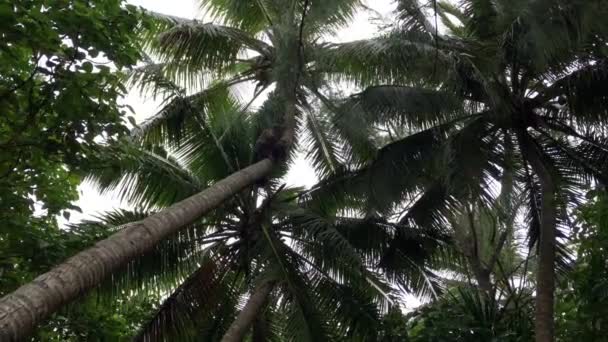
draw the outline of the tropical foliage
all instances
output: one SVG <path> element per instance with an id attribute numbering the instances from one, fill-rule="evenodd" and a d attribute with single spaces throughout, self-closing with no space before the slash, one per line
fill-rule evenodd
<path id="1" fill-rule="evenodd" d="M 97 286 L 93 293 L 62 309 L 37 331 L 40 340 L 111 340 L 334 341 L 506 341 L 601 340 L 605 334 L 605 233 L 606 125 L 608 58 L 606 17 L 608 9 L 601 0 L 480 0 L 436 1 L 396 0 L 395 22 L 370 39 L 332 43 L 336 32 L 367 7 L 357 0 L 201 0 L 210 23 L 135 9 L 118 1 L 66 1 L 66 6 L 34 0 L 0 6 L 0 33 L 7 43 L 0 47 L 0 102 L 9 112 L 0 122 L 0 218 L 8 223 L 0 232 L 0 294 L 5 294 L 74 253 L 93 246 L 33 283 L 31 292 L 55 304 L 47 279 L 76 279 L 87 274 L 96 279 L 59 297 L 63 305 L 83 290 Z M 136 210 L 118 210 L 58 230 L 57 215 L 70 210 L 83 176 L 103 193 L 116 195 Z M 126 90 L 123 83 L 162 102 L 158 113 L 126 129 L 127 114 L 118 101 Z M 306 158 L 320 181 L 309 190 L 285 185 L 284 178 L 296 159 Z M 19 325 L 11 316 L 26 291 L 0 300 L 0 328 Z M 405 293 L 416 295 L 425 302 L 414 310 L 403 311 Z M 81 262 L 92 255 L 105 259 L 90 264 L 91 273 L 82 273 Z M 48 312 L 34 308 L 29 328 Z M 102 283 L 98 274 L 112 274 Z"/>
<path id="2" fill-rule="evenodd" d="M 245 191 L 149 254 L 144 255 L 127 268 L 125 278 L 113 279 L 123 290 L 133 284 L 145 293 L 170 293 L 138 335 L 140 340 L 173 339 L 183 340 L 198 339 L 214 340 L 222 337 L 236 316 L 240 299 L 269 284 L 267 308 L 261 322 L 255 321 L 252 333 L 261 340 L 281 339 L 332 340 L 342 338 L 375 339 L 382 312 L 399 300 L 387 279 L 399 279 L 399 284 L 420 294 L 438 292 L 437 284 L 425 282 L 434 275 L 428 267 L 433 248 L 438 250 L 446 242 L 425 232 L 399 226 L 378 217 L 361 217 L 356 207 L 317 197 L 309 197 L 300 189 L 289 189 L 279 181 L 285 172 L 278 172 L 264 182 Z M 157 210 L 198 192 L 203 186 L 252 163 L 255 157 L 254 149 L 260 126 L 276 117 L 273 95 L 257 112 L 243 112 L 239 102 L 226 93 L 221 96 L 217 96 L 208 102 L 208 111 L 191 113 L 199 125 L 188 126 L 188 138 L 179 143 L 169 140 L 159 145 L 150 145 L 147 137 L 156 133 L 137 131 L 135 142 L 105 152 L 96 162 L 97 167 L 88 177 L 104 191 L 114 191 L 137 208 Z M 123 211 L 112 216 L 124 216 L 122 222 L 111 221 L 112 226 L 130 222 L 136 218 Z M 317 150 L 309 145 L 312 154 Z"/>
<path id="3" fill-rule="evenodd" d="M 558 292 L 558 303 L 556 313 L 557 320 L 558 336 L 564 341 L 580 338 L 595 340 L 600 340 L 604 338 L 605 317 L 607 296 L 605 291 L 606 277 L 605 249 L 607 203 L 606 194 L 602 191 L 594 191 L 587 194 L 590 202 L 581 207 L 578 214 L 580 230 L 576 231 L 573 239 L 576 247 L 578 256 L 577 263 L 570 277 L 564 279 Z"/>
<path id="4" fill-rule="evenodd" d="M 604 170 L 598 163 L 598 157 L 581 151 L 606 151 L 606 146 L 597 127 L 604 126 L 605 94 L 589 88 L 606 74 L 604 41 L 606 27 L 596 15 L 602 15 L 603 6 L 599 2 L 525 1 L 464 1 L 458 6 L 445 2 L 436 2 L 436 14 L 446 28 L 444 33 L 426 17 L 424 8 L 415 1 L 399 1 L 400 21 L 393 32 L 375 39 L 336 45 L 322 60 L 339 74 L 348 73 L 351 80 L 371 87 L 346 101 L 342 112 L 366 118 L 369 123 L 386 127 L 391 131 L 393 125 L 407 128 L 390 132 L 395 141 L 382 148 L 360 175 L 349 180 L 348 188 L 354 188 L 358 182 L 375 190 L 368 192 L 371 204 L 382 211 L 404 202 L 403 198 L 419 197 L 401 219 L 405 222 L 413 217 L 422 218 L 417 223 L 441 227 L 458 208 L 476 201 L 492 203 L 497 196 L 493 189 L 508 176 L 527 197 L 526 218 L 530 246 L 538 250 L 536 329 L 538 341 L 553 340 L 554 267 L 565 272 L 569 255 L 563 243 L 569 226 L 568 211 L 581 202 L 581 194 L 593 182 L 603 182 Z M 541 17 L 537 13 L 551 13 Z"/>
<path id="5" fill-rule="evenodd" d="M 124 6 L 123 1 L 78 1 L 9 0 L 0 3 L 0 109 L 0 216 L 0 294 L 4 295 L 58 262 L 94 242 L 93 237 L 82 238 L 77 234 L 70 234 L 59 229 L 57 215 L 63 214 L 64 220 L 69 217 L 69 210 L 80 210 L 72 203 L 78 198 L 77 187 L 81 180 L 81 172 L 87 169 L 88 157 L 102 146 L 129 133 L 126 125 L 127 109 L 120 104 L 120 99 L 127 91 L 120 77 L 113 69 L 124 69 L 134 66 L 140 57 L 137 34 L 141 16 L 133 6 Z M 110 314 L 99 312 L 95 316 L 110 319 Z"/>

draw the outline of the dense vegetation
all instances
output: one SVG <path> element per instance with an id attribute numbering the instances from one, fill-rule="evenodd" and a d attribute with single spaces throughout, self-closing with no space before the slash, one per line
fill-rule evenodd
<path id="1" fill-rule="evenodd" d="M 370 39 L 333 43 L 335 31 L 346 26 L 365 6 L 358 0 L 203 0 L 200 5 L 214 20 L 208 23 L 149 12 L 116 0 L 10 0 L 0 5 L 0 221 L 0 340 L 81 341 L 246 341 L 561 341 L 606 339 L 608 306 L 608 197 L 605 192 L 608 112 L 608 23 L 608 6 L 601 0 L 482 0 L 436 1 L 396 0 L 395 22 Z M 118 210 L 60 228 L 59 219 L 69 220 L 79 186 L 85 180 L 107 193 L 118 195 L 135 210 Z M 163 101 L 157 114 L 137 124 L 122 99 L 128 88 Z M 320 181 L 310 189 L 287 187 L 283 181 L 294 160 L 305 156 Z M 405 310 L 404 294 L 418 295 L 423 305 Z M 237 90 L 244 85 L 256 90 L 244 99 Z"/>

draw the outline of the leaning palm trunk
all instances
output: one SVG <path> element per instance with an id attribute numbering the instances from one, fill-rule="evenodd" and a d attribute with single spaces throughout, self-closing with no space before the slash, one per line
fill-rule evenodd
<path id="1" fill-rule="evenodd" d="M 536 297 L 535 320 L 535 340 L 538 342 L 550 342 L 554 341 L 554 296 L 555 282 L 554 278 L 555 250 L 555 236 L 556 220 L 555 185 L 550 171 L 543 161 L 541 153 L 531 141 L 527 137 L 523 137 L 525 153 L 534 171 L 538 176 L 540 181 L 542 197 L 540 224 L 539 251 L 539 257 L 537 274 Z"/>
<path id="2" fill-rule="evenodd" d="M 109 274 L 130 262 L 134 258 L 150 250 L 161 241 L 197 219 L 246 187 L 267 176 L 271 171 L 274 164 L 273 160 L 266 158 L 225 178 L 207 189 L 139 222 L 133 223 L 90 248 L 77 254 L 61 264 L 10 294 L 0 299 L 0 341 L 16 341 L 25 339 L 37 325 L 66 304 L 97 285 Z"/>
<path id="3" fill-rule="evenodd" d="M 257 286 L 249 298 L 246 304 L 238 315 L 225 334 L 220 342 L 241 342 L 264 306 L 274 286 L 274 282 L 266 282 Z"/>

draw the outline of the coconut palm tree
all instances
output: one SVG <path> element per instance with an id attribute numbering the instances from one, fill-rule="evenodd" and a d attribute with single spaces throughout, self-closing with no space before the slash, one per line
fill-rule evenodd
<path id="1" fill-rule="evenodd" d="M 344 107 L 335 111 L 340 123 L 366 122 L 361 127 L 374 125 L 387 132 L 390 142 L 361 164 L 361 170 L 356 176 L 351 174 L 341 187 L 369 194 L 370 202 L 377 210 L 384 210 L 415 197 L 401 221 L 434 226 L 438 229 L 446 225 L 448 214 L 457 207 L 480 200 L 491 204 L 496 197 L 496 190 L 508 165 L 512 166 L 514 181 L 527 195 L 527 221 L 529 228 L 529 242 L 539 252 L 536 285 L 536 341 L 553 341 L 554 267 L 563 265 L 565 251 L 562 244 L 568 222 L 567 210 L 580 199 L 581 190 L 593 182 L 605 183 L 606 171 L 604 161 L 608 147 L 605 134 L 608 93 L 603 85 L 608 74 L 606 42 L 608 27 L 601 22 L 608 9 L 599 1 L 564 1 L 560 0 L 518 1 L 463 0 L 458 2 L 434 1 L 429 5 L 410 0 L 399 0 L 398 5 L 398 20 L 393 31 L 374 39 L 335 45 L 324 50 L 319 58 L 327 71 L 369 87 L 345 101 Z M 352 127 L 342 129 L 348 133 L 354 131 Z M 434 25 L 441 19 L 442 27 Z"/>
<path id="2" fill-rule="evenodd" d="M 162 242 L 152 252 L 142 255 L 115 276 L 114 282 L 129 293 L 140 292 L 144 295 L 150 291 L 169 293 L 150 322 L 142 328 L 136 340 L 187 340 L 191 339 L 239 341 L 250 335 L 255 340 L 289 339 L 324 340 L 374 338 L 379 311 L 391 305 L 396 296 L 385 280 L 386 274 L 399 273 L 402 286 L 420 293 L 438 291 L 422 280 L 433 276 L 428 267 L 429 247 L 441 248 L 442 242 L 422 231 L 405 228 L 378 218 L 356 216 L 356 207 L 342 208 L 339 204 L 329 207 L 330 200 L 319 201 L 313 198 L 303 198 L 296 189 L 287 189 L 279 183 L 285 172 L 277 172 L 265 183 L 249 188 L 171 238 Z M 190 128 L 188 139 L 168 153 L 159 145 L 128 145 L 112 148 L 99 157 L 98 164 L 89 178 L 104 191 L 116 192 L 124 199 L 145 211 L 163 208 L 198 191 L 205 184 L 253 162 L 257 128 L 275 114 L 265 105 L 256 113 L 243 113 L 236 101 L 216 106 L 204 116 L 199 115 L 199 129 Z M 130 213 L 122 211 L 108 215 L 103 221 L 104 226 L 120 226 L 147 216 L 146 212 Z M 99 223 L 87 222 L 83 227 L 99 228 Z M 246 298 L 249 297 L 238 313 L 239 298 Z M 214 137 L 227 134 L 221 143 Z M 395 241 L 402 247 L 393 252 Z M 314 140 L 314 132 L 308 132 L 309 139 Z"/>
<path id="3" fill-rule="evenodd" d="M 96 285 L 110 273 L 230 198 L 245 188 L 266 177 L 284 162 L 293 144 L 298 106 L 305 102 L 306 94 L 302 92 L 302 85 L 310 81 L 301 75 L 308 71 L 306 48 L 330 29 L 342 25 L 351 17 L 358 0 L 296 0 L 220 1 L 210 0 L 201 2 L 216 18 L 223 20 L 227 26 L 169 17 L 161 26 L 164 31 L 149 44 L 149 49 L 162 62 L 148 67 L 144 79 L 147 83 L 160 73 L 173 76 L 173 80 L 195 83 L 213 78 L 216 82 L 213 86 L 191 95 L 184 94 L 174 101 L 170 99 L 164 109 L 173 108 L 180 103 L 196 103 L 199 108 L 219 88 L 225 88 L 247 80 L 255 80 L 261 90 L 272 84 L 276 87 L 274 103 L 280 115 L 265 128 L 258 142 L 258 159 L 254 164 L 217 182 L 200 192 L 140 222 L 135 222 L 87 250 L 82 252 L 0 300 L 0 331 L 4 340 L 15 340 L 27 335 L 37 323 L 82 293 Z M 141 127 L 144 132 L 159 132 L 161 137 L 172 137 L 183 129 L 173 130 L 174 125 L 194 124 L 189 116 L 173 117 L 164 110 Z M 255 51 L 255 56 L 242 58 L 245 51 Z M 172 84 L 164 84 L 162 89 L 171 88 Z"/>

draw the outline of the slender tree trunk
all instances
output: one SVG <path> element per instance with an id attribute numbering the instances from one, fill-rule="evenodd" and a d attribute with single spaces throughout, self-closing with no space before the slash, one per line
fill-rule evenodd
<path id="1" fill-rule="evenodd" d="M 136 257 L 152 249 L 156 244 L 202 216 L 244 188 L 251 185 L 271 172 L 274 162 L 269 159 L 264 159 L 229 176 L 203 191 L 141 221 L 132 224 L 86 250 L 77 254 L 61 264 L 10 294 L 0 299 L 0 342 L 24 340 L 40 322 L 44 320 L 63 306 L 97 285 L 107 276 Z"/>
<path id="2" fill-rule="evenodd" d="M 539 258 L 537 275 L 536 320 L 536 342 L 552 342 L 554 339 L 554 291 L 555 287 L 554 280 L 555 250 L 555 234 L 556 218 L 555 197 L 552 180 L 541 180 L 542 188 L 541 228 L 539 246 Z"/>
<path id="3" fill-rule="evenodd" d="M 540 224 L 539 251 L 539 257 L 537 275 L 536 301 L 535 316 L 535 340 L 538 342 L 554 342 L 554 294 L 555 284 L 554 276 L 556 235 L 555 235 L 557 211 L 555 200 L 555 185 L 550 171 L 543 161 L 541 153 L 538 148 L 529 137 L 523 137 L 525 142 L 521 145 L 527 150 L 525 153 L 534 171 L 540 179 L 542 198 Z"/>
<path id="4" fill-rule="evenodd" d="M 256 287 L 243 308 L 222 338 L 221 342 L 239 342 L 243 340 L 253 323 L 260 313 L 266 302 L 268 297 L 274 286 L 274 282 L 264 282 Z"/>
<path id="5" fill-rule="evenodd" d="M 493 289 L 492 284 L 490 278 L 490 271 L 486 270 L 485 268 L 478 263 L 471 262 L 471 267 L 473 271 L 479 289 L 483 291 L 487 294 L 491 293 Z"/>
<path id="6" fill-rule="evenodd" d="M 262 314 L 257 316 L 253 323 L 251 339 L 251 342 L 266 342 L 271 334 L 270 328 L 267 321 L 265 316 Z"/>

